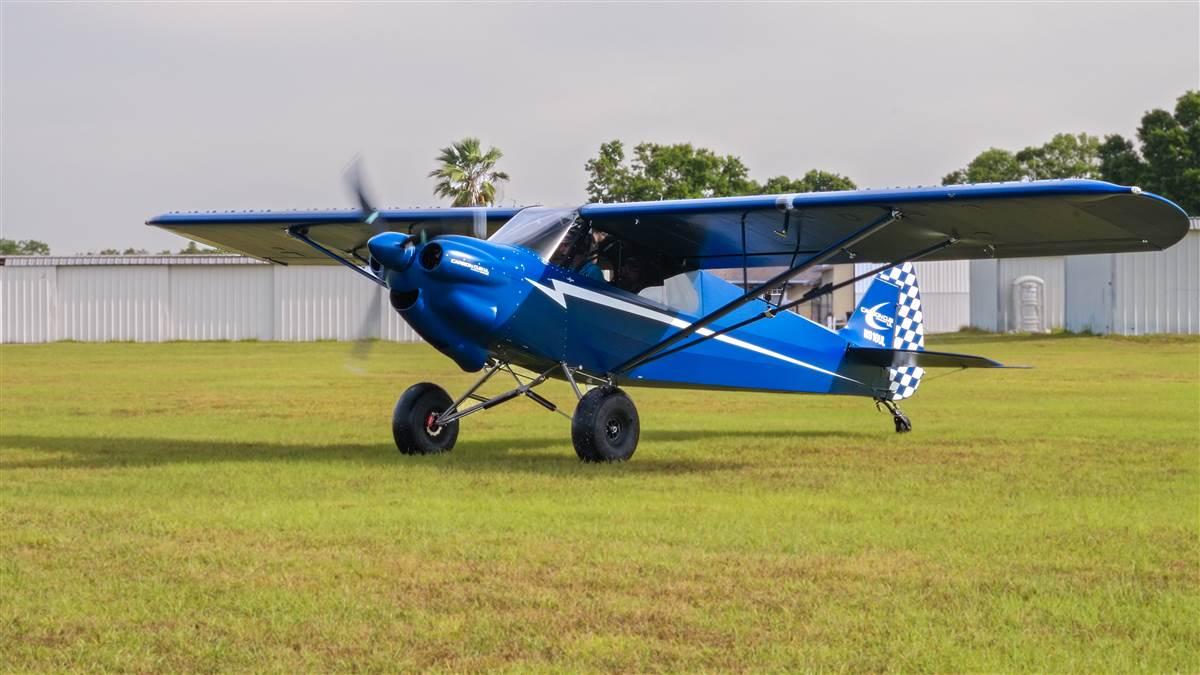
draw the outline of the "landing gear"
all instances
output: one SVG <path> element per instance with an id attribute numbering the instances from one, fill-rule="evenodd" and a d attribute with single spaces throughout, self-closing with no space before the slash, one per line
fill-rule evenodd
<path id="1" fill-rule="evenodd" d="M 876 399 L 877 408 L 881 405 L 884 407 L 892 414 L 896 433 L 906 433 L 912 430 L 912 424 L 908 417 L 904 414 L 894 402 L 888 399 Z"/>
<path id="2" fill-rule="evenodd" d="M 397 403 L 393 417 L 393 434 L 398 449 L 405 454 L 435 454 L 449 451 L 456 443 L 459 419 L 517 398 L 525 397 L 550 411 L 571 419 L 573 444 L 580 459 L 586 462 L 615 462 L 630 459 L 636 447 L 640 430 L 637 412 L 630 398 L 609 379 L 596 377 L 560 363 L 535 376 L 520 374 L 505 362 L 493 360 L 470 389 L 456 400 L 452 400 L 442 388 L 430 383 L 417 384 L 406 390 Z M 533 390 L 559 371 L 579 400 L 574 416 L 567 415 L 553 403 Z M 503 371 L 511 375 L 517 387 L 491 397 L 480 395 L 477 391 L 496 374 Z M 586 378 L 595 388 L 585 394 L 576 378 Z M 464 406 L 469 400 L 475 403 Z"/>
<path id="3" fill-rule="evenodd" d="M 603 386 L 591 390 L 580 399 L 572 419 L 572 441 L 579 459 L 585 462 L 620 462 L 628 460 L 634 453 L 639 439 L 640 425 L 636 408 L 631 400 L 621 389 L 611 386 Z"/>
<path id="4" fill-rule="evenodd" d="M 421 383 L 412 386 L 405 391 L 395 406 L 392 423 L 394 440 L 401 453 L 411 455 L 437 454 L 450 451 L 455 445 L 459 428 L 457 420 L 439 424 L 438 417 L 451 408 L 453 402 L 443 388 L 431 383 Z"/>

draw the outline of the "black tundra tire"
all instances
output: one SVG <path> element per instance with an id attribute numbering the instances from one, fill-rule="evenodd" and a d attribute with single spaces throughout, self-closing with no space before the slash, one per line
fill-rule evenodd
<path id="1" fill-rule="evenodd" d="M 640 431 L 639 417 L 634 403 L 621 389 L 614 387 L 600 387 L 590 391 L 579 401 L 572 420 L 572 441 L 578 457 L 585 462 L 621 462 L 630 459 L 637 447 Z"/>
<path id="2" fill-rule="evenodd" d="M 394 440 L 399 451 L 404 454 L 411 455 L 437 454 L 450 451 L 454 447 L 459 429 L 458 420 L 442 426 L 432 426 L 432 418 L 450 408 L 453 401 L 441 387 L 431 383 L 419 383 L 408 388 L 398 400 L 394 410 L 392 424 Z"/>

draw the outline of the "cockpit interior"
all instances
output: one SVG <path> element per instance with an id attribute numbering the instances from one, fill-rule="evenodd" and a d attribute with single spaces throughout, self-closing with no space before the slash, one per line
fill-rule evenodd
<path id="1" fill-rule="evenodd" d="M 688 270 L 681 261 L 612 234 L 594 229 L 591 224 L 580 217 L 577 210 L 565 208 L 529 207 L 517 214 L 491 236 L 488 241 L 521 246 L 530 249 L 547 262 L 632 293 L 663 286 L 665 280 Z M 651 298 L 658 294 L 644 293 Z"/>

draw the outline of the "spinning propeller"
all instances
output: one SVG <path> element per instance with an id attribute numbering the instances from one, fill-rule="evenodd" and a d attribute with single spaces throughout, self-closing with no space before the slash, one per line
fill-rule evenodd
<path id="1" fill-rule="evenodd" d="M 374 234 L 390 231 L 386 219 L 380 210 L 374 206 L 374 202 L 368 195 L 363 177 L 361 157 L 356 156 L 345 171 L 346 180 L 358 203 L 364 218 L 363 222 L 372 228 Z M 425 243 L 427 237 L 425 229 L 420 229 L 419 234 L 420 243 Z"/>
<path id="2" fill-rule="evenodd" d="M 344 173 L 345 179 L 356 199 L 363 215 L 363 222 L 371 228 L 372 236 L 389 231 L 387 220 L 369 197 L 363 176 L 361 158 L 355 155 Z M 366 369 L 362 366 L 369 356 L 374 339 L 370 338 L 371 326 L 381 326 L 381 310 L 382 302 L 378 294 L 374 294 L 358 333 L 359 337 L 353 346 L 347 364 L 348 369 L 362 375 Z M 368 258 L 373 273 L 378 273 L 374 263 Z"/>
<path id="3" fill-rule="evenodd" d="M 378 234 L 388 230 L 386 219 L 378 209 L 373 205 L 373 201 L 368 196 L 362 173 L 361 158 L 356 155 L 351 161 L 344 173 L 346 181 L 357 201 L 363 216 L 363 222 L 372 228 L 374 234 Z"/>
<path id="4" fill-rule="evenodd" d="M 378 277 L 387 269 L 402 270 L 412 263 L 417 245 L 427 242 L 427 230 L 421 227 L 416 237 L 393 231 L 386 218 L 370 197 L 364 180 L 360 157 L 356 156 L 344 172 L 345 179 L 359 206 L 362 216 L 362 222 L 370 228 L 368 266 L 372 274 Z M 373 331 L 371 326 L 381 326 L 382 300 L 376 295 L 375 300 L 369 307 L 359 331 L 360 338 L 356 342 L 351 351 L 352 362 L 348 363 L 348 368 L 359 373 L 366 371 L 361 364 L 368 358 L 374 339 L 367 337 Z M 378 237 L 385 233 L 393 233 L 386 237 Z"/>

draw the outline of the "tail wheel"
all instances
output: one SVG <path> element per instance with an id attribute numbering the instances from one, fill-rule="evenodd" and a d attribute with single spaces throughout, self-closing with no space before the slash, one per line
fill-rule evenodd
<path id="1" fill-rule="evenodd" d="M 401 453 L 411 455 L 437 454 L 450 451 L 455 445 L 459 428 L 458 421 L 443 425 L 436 425 L 437 416 L 449 409 L 453 402 L 444 389 L 432 383 L 421 383 L 412 386 L 405 391 L 398 400 L 393 413 L 392 426 L 395 443 Z"/>
<path id="2" fill-rule="evenodd" d="M 638 413 L 631 399 L 617 387 L 600 387 L 590 391 L 579 401 L 572 420 L 572 441 L 578 457 L 585 462 L 615 462 L 626 461 L 633 455 L 639 439 L 640 427 Z"/>

